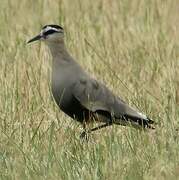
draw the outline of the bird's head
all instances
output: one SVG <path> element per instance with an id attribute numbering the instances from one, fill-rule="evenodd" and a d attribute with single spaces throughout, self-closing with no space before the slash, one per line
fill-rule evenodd
<path id="1" fill-rule="evenodd" d="M 62 40 L 63 40 L 64 35 L 64 31 L 62 27 L 58 25 L 45 25 L 42 29 L 40 33 L 41 34 L 39 34 L 33 38 L 28 41 L 27 43 L 29 43 L 39 40 L 41 40 L 48 43 L 58 42 Z"/>

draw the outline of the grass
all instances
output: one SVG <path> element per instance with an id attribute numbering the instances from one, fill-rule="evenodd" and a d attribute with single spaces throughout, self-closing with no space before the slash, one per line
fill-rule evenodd
<path id="1" fill-rule="evenodd" d="M 0 13 L 0 103 L 0 179 L 6 180 L 15 179 L 54 179 L 80 179 L 84 180 L 109 179 L 140 180 L 179 179 L 179 134 L 175 129 L 179 127 L 179 72 L 179 31 L 178 0 L 122 0 L 108 1 L 98 0 L 94 1 L 84 0 L 38 0 L 34 1 L 18 0 L 1 0 Z M 71 53 L 88 72 L 107 85 L 114 93 L 124 98 L 129 104 L 147 114 L 159 124 L 155 132 L 140 132 L 131 128 L 115 126 L 93 133 L 89 143 L 82 143 L 79 138 L 80 129 L 79 124 L 73 121 L 62 113 L 55 104 L 51 94 L 50 85 L 51 57 L 44 44 L 38 43 L 26 46 L 26 41 L 38 33 L 42 26 L 51 23 L 63 25 L 66 31 L 66 43 Z"/>

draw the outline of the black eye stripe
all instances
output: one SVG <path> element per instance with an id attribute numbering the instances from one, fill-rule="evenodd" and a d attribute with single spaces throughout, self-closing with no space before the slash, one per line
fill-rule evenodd
<path id="1" fill-rule="evenodd" d="M 46 36 L 47 36 L 47 35 L 55 33 L 59 33 L 59 31 L 53 30 L 51 29 L 47 31 L 42 34 Z"/>

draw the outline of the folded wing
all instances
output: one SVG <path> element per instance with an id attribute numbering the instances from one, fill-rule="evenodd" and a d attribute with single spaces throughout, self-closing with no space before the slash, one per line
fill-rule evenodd
<path id="1" fill-rule="evenodd" d="M 135 125 L 138 124 L 138 125 L 146 127 L 151 128 L 150 124 L 153 124 L 154 122 L 141 113 L 135 110 L 129 106 L 121 99 L 113 94 L 107 87 L 93 79 L 91 79 L 85 78 L 87 79 L 82 79 L 75 83 L 75 84 L 72 90 L 73 95 L 80 103 L 83 106 L 90 111 L 94 112 L 105 112 L 104 114 L 108 113 L 109 116 L 110 114 L 111 119 L 113 119 L 115 124 L 122 124 L 121 121 L 130 122 L 134 123 Z"/>

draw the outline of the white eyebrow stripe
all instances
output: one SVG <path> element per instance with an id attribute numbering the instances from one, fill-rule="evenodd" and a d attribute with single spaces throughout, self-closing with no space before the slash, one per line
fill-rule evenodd
<path id="1" fill-rule="evenodd" d="M 59 30 L 53 27 L 48 26 L 42 31 L 45 32 L 46 32 L 50 30 L 53 30 L 57 32 L 61 32 Z"/>

